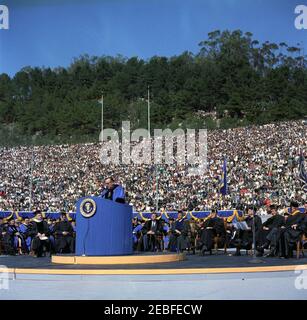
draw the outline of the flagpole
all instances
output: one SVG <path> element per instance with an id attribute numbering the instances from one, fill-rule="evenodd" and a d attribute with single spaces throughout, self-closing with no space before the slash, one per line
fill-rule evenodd
<path id="1" fill-rule="evenodd" d="M 226 159 L 224 155 L 223 159 L 222 174 L 223 182 L 222 180 L 223 186 L 223 188 L 225 188 L 225 194 L 223 194 L 224 190 L 222 193 L 221 190 L 221 183 L 219 186 L 219 202 L 220 210 L 222 210 L 221 202 L 221 198 L 223 201 L 223 195 L 227 194 L 227 178 L 226 161 L 225 163 Z"/>
<path id="2" fill-rule="evenodd" d="M 159 207 L 158 209 L 159 205 L 159 189 L 158 191 L 159 185 L 159 174 L 158 169 L 159 171 L 158 165 L 155 166 L 156 178 L 156 213 L 158 213 Z"/>
<path id="3" fill-rule="evenodd" d="M 217 206 L 217 210 L 221 210 L 221 190 L 219 185 L 218 192 L 218 199 Z"/>
<path id="4" fill-rule="evenodd" d="M 222 179 L 220 179 L 218 186 L 218 196 L 217 209 L 220 209 L 220 205 L 221 191 L 221 183 Z M 222 173 L 221 178 L 223 177 L 224 165 L 222 167 Z"/>
<path id="5" fill-rule="evenodd" d="M 101 141 L 103 141 L 103 132 L 104 128 L 103 124 L 104 120 L 104 96 L 102 91 L 102 96 L 100 100 L 97 101 L 101 104 Z"/>
<path id="6" fill-rule="evenodd" d="M 104 97 L 102 92 L 102 99 L 101 106 L 102 104 L 101 111 L 101 125 L 102 137 L 102 141 L 103 139 L 103 132 L 104 128 L 103 124 L 104 120 Z"/>

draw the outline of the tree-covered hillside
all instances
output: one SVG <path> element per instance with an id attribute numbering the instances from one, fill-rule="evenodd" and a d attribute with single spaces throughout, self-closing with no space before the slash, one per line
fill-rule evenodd
<path id="1" fill-rule="evenodd" d="M 261 44 L 250 34 L 238 30 L 233 32 L 227 31 L 215 31 L 208 34 L 208 38 L 199 44 L 199 51 L 196 55 L 188 52 L 170 58 L 155 56 L 145 61 L 137 57 L 125 58 L 121 56 L 113 57 L 104 56 L 98 57 L 82 56 L 74 60 L 70 67 L 53 69 L 47 68 L 25 67 L 12 78 L 5 74 L 0 74 L 0 144 L 76 142 L 98 140 L 100 125 L 100 106 L 97 102 L 103 91 L 105 99 L 105 127 L 118 128 L 123 120 L 130 120 L 134 128 L 147 127 L 147 87 L 150 86 L 151 96 L 152 128 L 181 127 L 197 128 L 202 127 L 212 128 L 265 123 L 269 122 L 301 118 L 307 114 L 307 61 L 300 46 L 295 47 L 282 43 L 278 44 L 267 42 Z"/>

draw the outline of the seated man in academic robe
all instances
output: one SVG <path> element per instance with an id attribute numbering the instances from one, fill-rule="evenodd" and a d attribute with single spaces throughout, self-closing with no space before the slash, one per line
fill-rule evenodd
<path id="1" fill-rule="evenodd" d="M 305 214 L 299 211 L 299 205 L 296 201 L 292 201 L 290 205 L 290 211 L 291 213 L 286 220 L 285 224 L 280 228 L 280 257 L 285 258 L 290 258 L 293 253 L 293 247 L 303 234 L 305 226 Z"/>
<path id="2" fill-rule="evenodd" d="M 172 252 L 176 252 L 177 248 L 177 240 L 175 228 L 175 223 L 176 223 L 174 218 L 169 218 L 168 223 L 168 229 L 166 237 L 168 242 L 166 248 L 168 251 Z"/>
<path id="3" fill-rule="evenodd" d="M 5 231 L 3 218 L 1 216 L 0 219 L 0 256 L 1 254 L 4 249 L 4 236 L 6 232 Z"/>
<path id="4" fill-rule="evenodd" d="M 50 247 L 51 253 L 55 253 L 56 252 L 55 247 L 55 236 L 54 231 L 55 233 L 55 227 L 58 222 L 60 222 L 60 219 L 57 219 L 59 220 L 52 218 L 54 219 L 48 219 L 47 223 L 48 225 L 49 233 Z"/>
<path id="5" fill-rule="evenodd" d="M 105 179 L 105 187 L 101 194 L 101 197 L 105 199 L 111 200 L 115 202 L 121 203 L 125 203 L 125 193 L 124 189 L 121 185 L 117 184 L 115 184 L 113 177 L 107 177 L 109 178 Z"/>
<path id="6" fill-rule="evenodd" d="M 21 255 L 23 254 L 22 249 L 24 245 L 24 241 L 22 236 L 19 231 L 19 227 L 15 220 L 13 219 L 11 219 L 8 224 L 8 226 L 7 231 L 10 238 L 11 246 L 13 249 L 16 255 Z"/>
<path id="7" fill-rule="evenodd" d="M 14 251 L 14 247 L 10 249 L 10 243 L 9 236 L 7 231 L 8 225 L 6 221 L 1 217 L 0 218 L 0 253 L 4 254 L 8 254 L 8 251 Z"/>
<path id="8" fill-rule="evenodd" d="M 211 255 L 214 244 L 214 238 L 217 237 L 221 240 L 221 242 L 225 242 L 226 232 L 226 231 L 223 219 L 217 216 L 217 210 L 213 209 L 211 213 L 207 219 L 204 222 L 201 228 L 200 235 L 200 241 L 202 245 L 201 248 L 201 254 L 203 254 L 204 255 L 206 251 L 209 251 Z"/>
<path id="9" fill-rule="evenodd" d="M 143 242 L 143 237 L 142 230 L 145 224 L 145 220 L 139 221 L 136 219 L 134 224 L 133 225 L 133 229 L 132 233 L 133 239 L 133 250 L 138 252 L 143 250 L 144 247 Z"/>
<path id="10" fill-rule="evenodd" d="M 133 246 L 133 250 L 136 250 L 138 239 L 137 235 L 139 231 L 140 230 L 136 227 L 140 226 L 139 225 L 138 220 L 137 218 L 133 218 L 132 221 L 132 232 Z M 137 230 L 137 231 L 134 230 L 137 228 Z"/>
<path id="11" fill-rule="evenodd" d="M 200 234 L 200 230 L 199 223 L 197 223 L 194 219 L 190 219 L 189 223 L 190 227 L 189 239 L 190 241 L 189 246 L 189 250 L 192 250 L 193 254 L 195 254 L 197 246 L 198 235 Z"/>
<path id="12" fill-rule="evenodd" d="M 183 224 L 180 233 L 177 238 L 177 252 L 182 252 L 185 250 L 189 250 L 191 245 L 190 244 L 191 232 L 191 228 L 189 220 L 182 218 Z M 185 215 L 182 210 L 181 212 L 180 210 L 180 216 L 182 216 L 183 217 Z M 175 230 L 179 230 L 180 229 L 175 228 Z"/>
<path id="13" fill-rule="evenodd" d="M 256 246 L 260 244 L 260 233 L 262 226 L 262 222 L 261 218 L 257 215 L 256 214 L 256 210 L 255 206 L 252 206 L 252 205 L 247 207 L 247 215 L 244 220 L 247 226 L 246 230 L 243 229 L 239 230 L 238 235 L 235 240 L 236 253 L 235 255 L 239 256 L 241 255 L 240 250 L 242 249 L 249 250 L 252 248 L 253 242 L 253 230 L 255 225 L 255 236 Z"/>
<path id="14" fill-rule="evenodd" d="M 278 214 L 276 205 L 272 205 L 270 206 L 270 210 L 269 212 L 272 216 L 264 222 L 261 229 L 260 228 L 259 237 L 261 245 L 257 247 L 258 253 L 259 256 L 263 255 L 265 249 L 266 249 L 270 248 L 270 252 L 265 255 L 266 257 L 271 256 L 275 256 L 278 244 L 278 239 L 279 229 L 285 224 L 285 220 L 284 217 Z"/>
<path id="15" fill-rule="evenodd" d="M 18 231 L 19 230 L 14 229 L 14 220 L 10 220 L 9 222 L 3 220 L 2 218 L 0 221 L 0 240 L 1 252 L 5 254 L 11 255 L 15 255 L 16 253 L 16 248 L 15 235 Z"/>
<path id="16" fill-rule="evenodd" d="M 31 228 L 30 218 L 25 218 L 19 227 L 19 232 L 21 235 L 23 239 L 23 252 L 27 254 L 30 252 L 32 238 L 31 240 L 31 237 L 29 233 Z"/>
<path id="17" fill-rule="evenodd" d="M 31 250 L 30 254 L 35 257 L 38 257 L 45 256 L 47 252 L 51 252 L 50 251 L 49 228 L 47 222 L 43 220 L 42 212 L 40 210 L 36 210 L 38 211 L 35 211 L 35 218 L 32 219 L 31 230 L 30 228 L 29 235 L 32 237 Z"/>
<path id="18" fill-rule="evenodd" d="M 162 234 L 162 230 L 160 222 L 157 218 L 157 217 L 156 213 L 152 213 L 151 218 L 151 219 L 146 221 L 142 229 L 143 239 L 144 251 L 154 251 L 157 249 L 162 249 L 157 247 L 159 246 L 159 245 L 156 238 Z"/>
<path id="19" fill-rule="evenodd" d="M 163 251 L 167 250 L 169 242 L 169 223 L 167 223 L 164 219 L 160 219 L 160 223 L 161 231 L 162 232 L 160 237 L 162 237 L 161 246 L 161 251 Z"/>
<path id="20" fill-rule="evenodd" d="M 190 242 L 188 237 L 190 232 L 190 229 L 189 222 L 184 218 L 182 210 L 178 211 L 178 215 L 176 221 L 173 221 L 170 226 L 169 247 L 172 252 L 176 249 L 177 252 L 181 252 L 189 247 L 189 242 Z"/>
<path id="21" fill-rule="evenodd" d="M 73 228 L 71 224 L 67 219 L 66 214 L 65 212 L 62 212 L 60 218 L 60 222 L 56 223 L 54 227 L 54 231 L 53 231 L 55 238 L 55 249 L 56 253 L 73 253 L 74 251 L 74 238 L 73 236 L 74 232 Z"/>
<path id="22" fill-rule="evenodd" d="M 0 218 L 0 241 L 3 241 L 3 237 L 5 234 L 5 229 L 6 223 L 5 223 L 3 218 L 1 216 Z"/>

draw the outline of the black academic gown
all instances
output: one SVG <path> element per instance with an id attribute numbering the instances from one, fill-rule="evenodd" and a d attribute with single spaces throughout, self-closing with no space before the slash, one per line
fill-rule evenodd
<path id="1" fill-rule="evenodd" d="M 190 226 L 188 221 L 184 219 L 180 219 L 182 220 L 176 220 L 171 226 L 170 230 L 171 232 L 169 240 L 169 249 L 174 250 L 172 249 L 176 248 L 176 251 L 182 251 L 188 247 L 189 245 L 188 237 L 190 229 Z M 174 230 L 179 230 L 180 234 L 177 232 Z"/>
<path id="2" fill-rule="evenodd" d="M 307 235 L 307 212 L 305 212 L 304 215 L 305 215 L 303 225 L 304 233 L 306 237 Z"/>
<path id="3" fill-rule="evenodd" d="M 219 237 L 222 241 L 224 244 L 226 233 L 226 232 L 223 219 L 222 219 L 218 217 L 213 217 L 215 218 L 210 218 L 205 221 L 202 228 L 200 236 L 200 239 L 204 249 L 209 251 L 212 250 L 214 243 L 214 237 L 219 236 Z"/>
<path id="4" fill-rule="evenodd" d="M 291 249 L 295 243 L 299 240 L 301 235 L 303 234 L 305 225 L 305 214 L 300 212 L 301 211 L 297 210 L 288 217 L 284 225 L 284 226 L 285 227 L 280 229 L 280 252 L 281 256 L 288 257 L 291 255 L 292 251 Z M 293 228 L 294 225 L 297 225 L 296 229 Z"/>
<path id="5" fill-rule="evenodd" d="M 263 227 L 265 227 L 269 229 L 270 230 L 265 230 L 261 229 L 260 233 L 259 238 L 260 245 L 264 245 L 268 243 L 273 247 L 276 248 L 278 243 L 278 237 L 280 228 L 285 224 L 285 220 L 283 216 L 276 214 L 263 223 Z"/>
<path id="6" fill-rule="evenodd" d="M 34 253 L 38 255 L 36 256 L 41 256 L 45 251 L 49 252 L 50 251 L 49 230 L 47 222 L 42 220 L 42 221 L 33 220 L 29 232 L 29 234 L 32 238 L 31 248 Z M 37 238 L 38 233 L 43 234 L 49 239 L 46 240 L 41 240 L 38 236 Z"/>
<path id="7" fill-rule="evenodd" d="M 157 243 L 157 236 L 161 235 L 162 234 L 162 230 L 160 221 L 159 220 L 155 220 L 155 222 L 153 225 L 153 220 L 147 220 L 145 224 L 141 231 L 143 235 L 143 240 L 144 250 L 146 251 L 148 250 L 153 251 L 156 249 Z M 154 232 L 154 234 L 148 234 L 146 233 L 150 231 Z"/>
<path id="8" fill-rule="evenodd" d="M 191 231 L 190 224 L 188 220 L 184 220 L 182 229 L 181 230 L 181 234 L 178 236 L 177 241 L 177 250 L 181 252 L 186 249 L 189 249 L 190 245 L 190 240 L 189 236 Z"/>
<path id="9" fill-rule="evenodd" d="M 62 253 L 65 249 L 70 252 L 66 252 L 68 253 L 73 253 L 74 251 L 74 236 L 73 238 L 74 232 L 73 227 L 69 221 L 61 221 L 57 223 L 56 224 L 54 228 L 55 243 L 55 247 L 56 253 Z M 63 236 L 63 232 L 68 232 L 68 234 Z"/>
<path id="10" fill-rule="evenodd" d="M 12 242 L 11 235 L 8 229 L 9 225 L 6 223 L 0 225 L 0 240 L 4 254 L 10 254 L 14 255 L 15 254 L 15 250 Z M 5 233 L 3 236 L 2 233 Z"/>

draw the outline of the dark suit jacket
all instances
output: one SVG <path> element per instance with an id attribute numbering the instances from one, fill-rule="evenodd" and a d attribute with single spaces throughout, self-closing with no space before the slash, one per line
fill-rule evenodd
<path id="1" fill-rule="evenodd" d="M 142 229 L 142 233 L 145 234 L 152 229 L 152 220 L 147 220 L 143 228 Z M 161 224 L 159 220 L 155 220 L 156 224 L 155 228 L 152 230 L 156 233 L 154 234 L 162 233 L 163 230 L 162 229 Z"/>
<path id="2" fill-rule="evenodd" d="M 68 221 L 61 221 L 56 224 L 54 229 L 54 233 L 57 237 L 61 237 L 64 235 L 61 233 L 65 231 L 68 232 L 70 236 L 72 236 L 74 232 L 73 228 L 70 222 Z"/>

